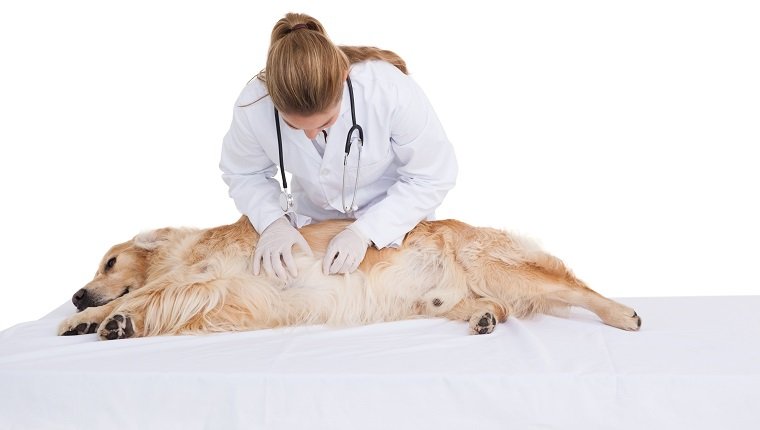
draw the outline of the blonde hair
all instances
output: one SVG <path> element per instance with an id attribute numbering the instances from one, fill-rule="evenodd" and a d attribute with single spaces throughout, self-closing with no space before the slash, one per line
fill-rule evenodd
<path id="1" fill-rule="evenodd" d="M 386 61 L 394 65 L 404 73 L 408 73 L 404 60 L 393 52 L 372 47 L 337 46 L 330 40 L 322 24 L 316 19 L 305 14 L 289 13 L 276 23 L 272 31 L 270 45 L 265 69 L 256 76 L 264 82 L 276 108 L 282 112 L 303 115 L 311 115 L 324 112 L 339 102 L 342 96 L 343 84 L 351 64 L 373 59 Z"/>

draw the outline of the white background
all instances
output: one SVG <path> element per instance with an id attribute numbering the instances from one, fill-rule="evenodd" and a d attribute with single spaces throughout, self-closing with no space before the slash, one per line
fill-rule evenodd
<path id="1" fill-rule="evenodd" d="M 64 302 L 90 279 L 107 248 L 145 229 L 170 225 L 207 227 L 235 221 L 238 215 L 217 167 L 222 138 L 229 125 L 234 100 L 247 81 L 264 66 L 271 27 L 287 11 L 303 11 L 320 19 L 335 43 L 377 46 L 399 52 L 434 105 L 456 149 L 460 164 L 459 182 L 438 212 L 440 218 L 454 217 L 472 224 L 505 228 L 538 239 L 546 249 L 564 259 L 592 287 L 609 296 L 733 295 L 760 293 L 757 268 L 760 212 L 758 205 L 760 122 L 760 8 L 752 1 L 599 1 L 451 2 L 381 1 L 377 2 L 251 1 L 154 1 L 76 1 L 3 2 L 0 13 L 0 247 L 2 266 L 0 329 L 41 316 Z"/>

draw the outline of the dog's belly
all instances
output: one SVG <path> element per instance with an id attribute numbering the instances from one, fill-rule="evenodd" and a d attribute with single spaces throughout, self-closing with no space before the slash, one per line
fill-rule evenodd
<path id="1" fill-rule="evenodd" d="M 320 256 L 311 257 L 301 256 L 296 258 L 299 276 L 279 292 L 281 309 L 287 316 L 287 324 L 308 324 L 353 325 L 413 318 L 417 316 L 439 316 L 449 311 L 467 295 L 467 284 L 454 285 L 441 282 L 440 262 L 425 261 L 413 252 L 406 252 L 388 264 L 377 266 L 367 273 L 360 270 L 351 274 L 326 276 L 322 272 L 322 262 Z M 435 270 L 424 269 L 432 263 Z"/>

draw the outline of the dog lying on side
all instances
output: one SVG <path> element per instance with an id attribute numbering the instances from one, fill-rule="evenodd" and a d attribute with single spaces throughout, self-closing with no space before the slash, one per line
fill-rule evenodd
<path id="1" fill-rule="evenodd" d="M 72 300 L 79 312 L 60 324 L 59 335 L 96 333 L 104 340 L 149 336 L 252 330 L 304 324 L 356 325 L 423 317 L 439 317 L 467 321 L 472 334 L 488 334 L 509 316 L 526 317 L 536 313 L 551 313 L 569 306 L 579 306 L 594 312 L 605 324 L 625 330 L 639 330 L 642 321 L 634 310 L 598 294 L 573 275 L 560 260 L 544 252 L 530 241 L 490 228 L 477 228 L 455 220 L 422 222 L 408 233 L 399 249 L 369 249 L 357 272 L 343 275 L 323 275 L 321 261 L 329 240 L 351 221 L 330 221 L 306 226 L 300 230 L 314 252 L 313 257 L 294 249 L 298 276 L 285 282 L 266 275 L 254 276 L 252 269 L 253 252 L 259 236 L 244 215 L 234 224 L 208 229 L 164 228 L 143 233 L 124 243 L 113 246 L 103 257 L 95 278 L 73 296 Z"/>

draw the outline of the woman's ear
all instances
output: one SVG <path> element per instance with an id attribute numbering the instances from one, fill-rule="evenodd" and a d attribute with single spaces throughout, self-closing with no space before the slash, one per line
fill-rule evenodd
<path id="1" fill-rule="evenodd" d="M 160 246 L 164 241 L 168 240 L 168 235 L 171 228 L 163 228 L 159 229 L 142 232 L 137 235 L 132 239 L 135 247 L 147 250 L 153 250 Z"/>

